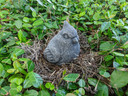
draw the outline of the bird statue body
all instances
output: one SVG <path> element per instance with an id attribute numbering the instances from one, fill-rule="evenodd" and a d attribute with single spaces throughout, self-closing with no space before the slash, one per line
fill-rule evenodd
<path id="1" fill-rule="evenodd" d="M 64 21 L 64 24 L 62 29 L 59 33 L 58 31 L 58 34 L 53 37 L 48 44 L 48 45 L 44 51 L 43 54 L 44 54 L 44 58 L 48 61 L 55 64 L 59 65 L 70 62 L 72 59 L 73 61 L 73 59 L 78 57 L 80 52 L 79 37 L 77 34 L 77 33 L 76 29 L 72 26 L 66 21 Z"/>

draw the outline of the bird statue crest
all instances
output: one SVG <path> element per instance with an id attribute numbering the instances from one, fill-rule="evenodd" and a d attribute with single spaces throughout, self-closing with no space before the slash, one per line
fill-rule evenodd
<path id="1" fill-rule="evenodd" d="M 50 62 L 55 64 L 60 65 L 67 63 L 73 60 L 73 59 L 78 57 L 80 52 L 79 37 L 75 28 L 72 26 L 66 21 L 64 21 L 64 24 L 62 30 L 52 38 L 45 49 L 43 53 L 45 59 Z"/>

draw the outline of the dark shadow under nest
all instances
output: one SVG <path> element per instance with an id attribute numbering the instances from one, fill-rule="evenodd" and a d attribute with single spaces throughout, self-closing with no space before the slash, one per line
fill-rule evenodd
<path id="1" fill-rule="evenodd" d="M 21 44 L 22 49 L 24 49 L 26 53 L 22 57 L 29 58 L 35 63 L 35 69 L 34 71 L 40 75 L 43 79 L 44 82 L 51 82 L 55 85 L 57 86 L 60 82 L 62 78 L 63 71 L 66 70 L 66 74 L 71 73 L 79 73 L 81 77 L 82 78 L 86 80 L 87 80 L 88 77 L 95 77 L 100 78 L 98 74 L 98 68 L 102 60 L 102 56 L 100 56 L 96 53 L 98 52 L 93 52 L 90 48 L 86 38 L 81 32 L 78 32 L 80 40 L 81 51 L 79 57 L 71 62 L 71 63 L 61 65 L 61 66 L 53 64 L 50 63 L 45 60 L 43 56 L 43 51 L 47 45 L 49 41 L 55 34 L 49 34 L 47 38 L 47 40 L 45 40 L 46 43 L 43 41 L 39 41 L 37 40 L 33 41 L 33 45 L 32 46 L 24 45 L 26 44 Z"/>

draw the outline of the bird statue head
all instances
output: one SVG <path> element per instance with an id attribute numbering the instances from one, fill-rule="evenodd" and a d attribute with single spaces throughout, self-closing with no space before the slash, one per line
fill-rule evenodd
<path id="1" fill-rule="evenodd" d="M 66 40 L 70 39 L 74 45 L 75 44 L 78 43 L 79 37 L 77 34 L 77 33 L 76 29 L 72 26 L 66 21 L 64 21 L 64 24 L 62 30 L 58 33 Z"/>

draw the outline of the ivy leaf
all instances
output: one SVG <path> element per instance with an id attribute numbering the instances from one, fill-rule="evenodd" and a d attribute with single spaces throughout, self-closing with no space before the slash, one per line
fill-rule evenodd
<path id="1" fill-rule="evenodd" d="M 15 25 L 18 29 L 22 28 L 22 21 L 20 20 L 16 20 L 14 24 L 15 24 Z"/>
<path id="2" fill-rule="evenodd" d="M 25 22 L 29 22 L 29 18 L 28 17 L 24 17 L 23 20 Z"/>
<path id="3" fill-rule="evenodd" d="M 95 20 L 99 20 L 100 18 L 100 12 L 96 12 L 93 16 L 94 21 Z"/>
<path id="4" fill-rule="evenodd" d="M 37 0 L 38 3 L 42 6 L 43 6 L 43 3 L 39 0 Z"/>
<path id="5" fill-rule="evenodd" d="M 113 45 L 109 42 L 105 42 L 100 45 L 100 50 L 103 51 L 107 51 L 112 49 Z"/>
<path id="6" fill-rule="evenodd" d="M 102 32 L 106 30 L 110 27 L 110 22 L 104 22 L 103 24 L 102 22 L 101 29 Z"/>
<path id="7" fill-rule="evenodd" d="M 1 86 L 5 79 L 0 79 L 0 86 Z"/>
<path id="8" fill-rule="evenodd" d="M 117 52 L 113 52 L 113 54 L 115 54 L 117 56 L 124 56 L 124 54 Z"/>
<path id="9" fill-rule="evenodd" d="M 108 87 L 104 84 L 100 82 L 97 82 L 99 81 L 93 78 L 88 78 L 88 83 L 93 86 L 96 87 L 97 84 L 97 87 L 98 91 L 96 95 L 97 96 L 108 96 Z"/>
<path id="10" fill-rule="evenodd" d="M 32 84 L 29 79 L 25 79 L 23 84 L 23 88 L 28 88 L 32 86 Z"/>
<path id="11" fill-rule="evenodd" d="M 78 82 L 79 86 L 81 87 L 85 87 L 85 81 L 82 79 L 81 78 Z"/>
<path id="12" fill-rule="evenodd" d="M 17 83 L 15 84 L 20 85 L 24 80 L 24 79 L 20 77 L 17 77 L 13 78 L 9 81 L 12 83 Z"/>
<path id="13" fill-rule="evenodd" d="M 85 15 L 85 10 L 83 13 L 82 11 L 79 15 L 79 17 L 81 17 Z"/>
<path id="14" fill-rule="evenodd" d="M 5 86 L 1 88 L 0 91 L 0 96 L 5 96 L 9 93 L 10 87 L 11 86 Z"/>
<path id="15" fill-rule="evenodd" d="M 7 71 L 8 73 L 12 73 L 16 71 L 16 69 L 12 68 L 13 69 L 8 69 Z"/>
<path id="16" fill-rule="evenodd" d="M 70 82 L 75 82 L 80 75 L 75 73 L 71 73 L 73 74 L 69 74 L 64 77 L 64 80 Z"/>
<path id="17" fill-rule="evenodd" d="M 43 89 L 44 90 L 39 91 L 39 95 L 37 96 L 50 96 L 50 94 L 47 90 Z"/>
<path id="18" fill-rule="evenodd" d="M 115 57 L 111 55 L 108 55 L 104 57 L 105 62 L 106 61 L 109 61 Z"/>
<path id="19" fill-rule="evenodd" d="M 51 90 L 54 90 L 55 86 L 51 83 L 49 82 L 45 84 L 45 87 Z"/>
<path id="20" fill-rule="evenodd" d="M 29 72 L 34 70 L 35 64 L 34 65 L 33 61 L 30 60 L 27 62 L 28 66 L 28 72 Z"/>
<path id="21" fill-rule="evenodd" d="M 80 88 L 78 89 L 80 94 L 83 95 L 85 95 L 85 90 L 82 88 Z"/>
<path id="22" fill-rule="evenodd" d="M 20 55 L 24 54 L 24 50 L 17 48 L 16 47 L 12 53 L 11 52 L 11 57 L 14 57 L 16 54 L 16 56 L 20 56 Z"/>
<path id="23" fill-rule="evenodd" d="M 128 48 L 128 41 L 124 44 L 123 43 L 123 47 L 122 45 L 121 48 L 126 49 Z"/>
<path id="24" fill-rule="evenodd" d="M 26 92 L 22 95 L 25 96 L 37 96 L 38 94 L 39 93 L 35 90 L 29 90 L 25 91 Z"/>
<path id="25" fill-rule="evenodd" d="M 33 72 L 29 72 L 26 77 L 28 77 L 29 81 L 35 88 L 39 88 L 42 83 L 43 85 L 43 81 L 41 77 L 40 78 L 40 74 L 39 76 L 38 74 Z"/>
<path id="26" fill-rule="evenodd" d="M 36 17 L 36 11 L 32 11 L 32 16 L 35 17 Z"/>
<path id="27" fill-rule="evenodd" d="M 67 86 L 68 89 L 77 89 L 79 87 L 77 87 L 76 83 L 69 82 Z"/>
<path id="28" fill-rule="evenodd" d="M 66 96 L 77 96 L 75 94 L 71 93 L 67 93 Z"/>
<path id="29" fill-rule="evenodd" d="M 28 28 L 32 27 L 32 25 L 30 24 L 25 23 L 24 22 L 23 27 Z"/>
<path id="30" fill-rule="evenodd" d="M 4 46 L 9 47 L 15 44 L 15 41 L 13 40 L 10 41 Z"/>
<path id="31" fill-rule="evenodd" d="M 37 20 L 33 23 L 33 26 L 38 26 L 44 23 L 43 22 L 41 19 L 39 19 Z"/>
<path id="32" fill-rule="evenodd" d="M 2 64 L 3 63 L 11 64 L 11 59 L 6 59 L 2 60 Z"/>
<path id="33" fill-rule="evenodd" d="M 111 77 L 111 84 L 113 87 L 114 88 L 119 88 L 123 87 L 128 84 L 128 72 L 115 70 L 115 71 L 112 72 Z"/>
<path id="34" fill-rule="evenodd" d="M 102 71 L 98 72 L 101 73 L 99 74 L 107 78 L 111 76 L 110 75 L 108 72 L 100 70 Z"/>
<path id="35" fill-rule="evenodd" d="M 19 31 L 18 32 L 18 37 L 21 42 L 24 41 L 22 42 L 26 42 L 26 38 L 23 32 L 21 30 Z"/>
<path id="36" fill-rule="evenodd" d="M 101 89 L 99 90 L 98 91 L 96 95 L 97 96 L 109 96 L 108 91 L 108 87 L 106 85 L 102 85 Z"/>
<path id="37" fill-rule="evenodd" d="M 22 86 L 20 85 L 18 86 L 17 87 L 17 92 L 21 92 L 22 90 Z"/>
<path id="38" fill-rule="evenodd" d="M 13 33 L 9 32 L 1 32 L 0 35 L 1 39 L 0 37 L 0 41 L 2 39 L 6 39 Z"/>
<path id="39" fill-rule="evenodd" d="M 2 76 L 4 69 L 3 65 L 0 63 L 0 78 Z"/>

